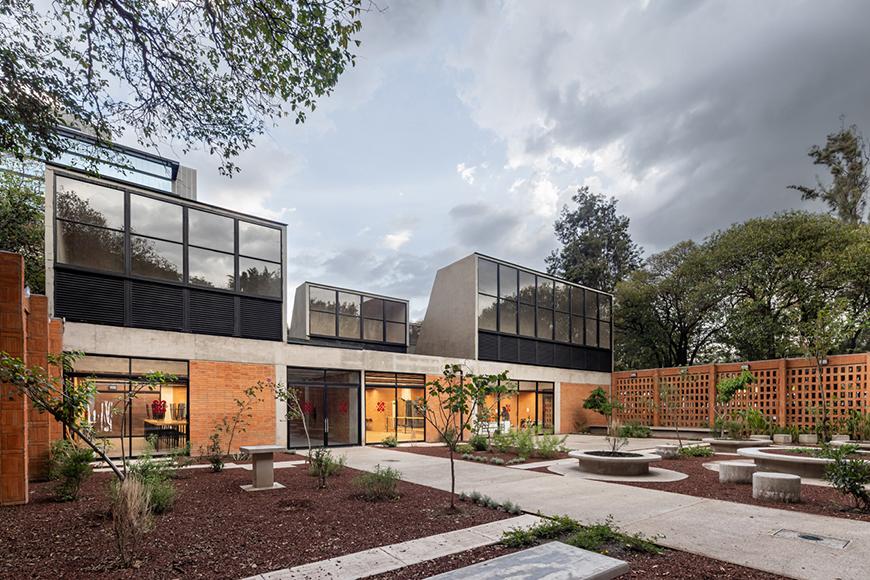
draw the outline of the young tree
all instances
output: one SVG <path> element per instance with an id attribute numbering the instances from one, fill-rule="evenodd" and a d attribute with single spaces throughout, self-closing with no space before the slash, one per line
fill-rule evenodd
<path id="1" fill-rule="evenodd" d="M 34 293 L 40 294 L 45 292 L 44 221 L 44 198 L 42 192 L 42 183 L 24 175 L 0 170 L 0 249 L 21 254 L 24 258 L 25 266 L 25 282 Z"/>
<path id="2" fill-rule="evenodd" d="M 555 223 L 555 234 L 562 247 L 552 252 L 546 259 L 548 272 L 568 280 L 610 292 L 615 288 L 616 284 L 641 265 L 641 249 L 632 241 L 629 231 L 629 218 L 616 213 L 616 199 L 593 193 L 584 185 L 572 198 L 577 208 L 563 207 L 559 218 Z"/>
<path id="3" fill-rule="evenodd" d="M 843 121 L 839 130 L 828 135 L 824 146 L 812 146 L 808 154 L 814 165 L 825 167 L 831 176 L 831 183 L 826 186 L 817 175 L 815 187 L 794 185 L 788 187 L 801 192 L 803 200 L 820 200 L 826 203 L 839 220 L 849 224 L 861 223 L 864 219 L 870 193 L 870 150 L 863 136 L 855 125 L 846 127 Z"/>
<path id="4" fill-rule="evenodd" d="M 603 388 L 599 387 L 590 393 L 589 397 L 584 401 L 583 408 L 594 411 L 604 416 L 607 422 L 606 435 L 606 439 L 611 446 L 611 453 L 616 454 L 620 448 L 625 446 L 628 442 L 626 437 L 621 435 L 622 423 L 614 414 L 623 409 L 622 404 L 615 398 L 610 397 Z"/>
<path id="5" fill-rule="evenodd" d="M 347 67 L 354 65 L 355 38 L 361 29 L 360 0 L 266 0 L 258 2 L 143 2 L 58 0 L 48 3 L 31 0 L 7 0 L 0 5 L 0 149 L 17 157 L 54 158 L 64 149 L 58 126 L 73 124 L 108 141 L 128 130 L 143 144 L 179 139 L 183 153 L 197 143 L 222 158 L 222 172 L 238 171 L 231 159 L 251 146 L 254 136 L 264 131 L 268 123 L 289 115 L 299 124 L 320 98 L 330 93 Z"/>
<path id="6" fill-rule="evenodd" d="M 301 388 L 292 386 L 285 386 L 280 383 L 273 384 L 273 391 L 276 398 L 286 404 L 285 417 L 287 421 L 292 421 L 297 420 L 301 422 L 306 439 L 308 452 L 307 460 L 310 461 L 312 453 L 312 448 L 310 436 L 307 423 L 306 414 L 303 407 L 303 397 Z"/>
<path id="7" fill-rule="evenodd" d="M 416 403 L 427 421 L 443 439 L 448 447 L 451 479 L 450 511 L 455 511 L 455 475 L 454 454 L 463 432 L 470 427 L 470 421 L 476 411 L 476 404 L 498 390 L 500 385 L 508 382 L 507 373 L 480 375 L 465 372 L 460 364 L 450 364 L 445 366 L 441 377 L 426 383 L 426 397 Z"/>
<path id="8" fill-rule="evenodd" d="M 734 376 L 721 379 L 716 386 L 716 400 L 714 406 L 714 412 L 716 416 L 714 424 L 719 426 L 719 438 L 723 436 L 725 426 L 726 414 L 728 406 L 738 392 L 745 390 L 748 386 L 756 381 L 754 375 L 748 370 L 744 370 Z"/>

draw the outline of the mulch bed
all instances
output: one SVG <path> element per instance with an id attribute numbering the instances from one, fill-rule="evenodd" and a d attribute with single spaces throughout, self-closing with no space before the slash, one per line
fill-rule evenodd
<path id="1" fill-rule="evenodd" d="M 184 470 L 176 481 L 177 497 L 173 510 L 156 518 L 156 528 L 147 535 L 139 555 L 141 561 L 135 569 L 118 569 L 106 488 L 112 477 L 107 473 L 95 474 L 83 487 L 78 501 L 58 504 L 51 499 L 52 483 L 32 484 L 30 504 L 0 509 L 0 578 L 141 578 L 145 579 L 196 578 L 239 578 L 325 559 L 388 544 L 464 528 L 506 518 L 508 514 L 465 503 L 458 514 L 446 514 L 450 493 L 400 481 L 400 500 L 374 503 L 355 499 L 352 481 L 360 472 L 347 468 L 329 480 L 329 488 L 321 490 L 303 468 L 276 469 L 275 476 L 287 489 L 255 493 L 244 492 L 239 486 L 250 482 L 252 472 L 236 468 L 215 474 L 206 469 Z"/>
<path id="2" fill-rule="evenodd" d="M 801 486 L 801 503 L 791 504 L 752 499 L 752 484 L 719 484 L 718 472 L 704 468 L 702 464 L 714 461 L 736 460 L 734 456 L 720 455 L 710 457 L 688 458 L 656 462 L 654 466 L 687 474 L 688 478 L 675 482 L 658 483 L 654 482 L 610 482 L 626 485 L 672 492 L 698 497 L 707 498 L 835 517 L 866 521 L 870 521 L 870 514 L 856 512 L 845 508 L 849 503 L 849 499 L 841 494 L 833 488 L 806 484 Z"/>
<path id="3" fill-rule="evenodd" d="M 391 449 L 396 451 L 407 452 L 436 457 L 449 458 L 449 451 L 446 446 L 399 446 Z M 488 459 L 496 457 L 500 458 L 506 462 L 520 457 L 517 453 L 510 452 L 502 453 L 495 451 L 475 451 L 472 455 L 482 456 Z M 526 458 L 525 461 L 514 463 L 514 465 L 528 463 L 533 463 L 556 459 L 563 459 L 569 457 L 567 452 L 558 452 L 552 457 L 548 458 L 534 457 Z M 458 460 L 462 460 L 462 454 L 455 453 L 454 458 Z"/>
<path id="4" fill-rule="evenodd" d="M 731 580 L 779 580 L 785 577 L 764 572 L 685 552 L 666 549 L 662 554 L 650 554 L 638 552 L 623 552 L 609 555 L 628 562 L 631 570 L 619 578 L 665 578 L 675 580 L 718 580 L 725 577 Z M 369 580 L 414 580 L 449 571 L 511 553 L 518 550 L 498 545 L 492 545 L 421 563 L 383 574 L 370 577 Z"/>

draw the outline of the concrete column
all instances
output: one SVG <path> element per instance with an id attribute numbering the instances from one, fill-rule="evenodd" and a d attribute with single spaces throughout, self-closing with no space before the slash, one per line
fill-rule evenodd
<path id="1" fill-rule="evenodd" d="M 561 418 L 561 382 L 556 382 L 554 386 L 554 433 L 562 433 Z"/>
<path id="2" fill-rule="evenodd" d="M 276 407 L 275 412 L 275 444 L 287 448 L 287 422 L 286 418 L 287 406 L 287 402 L 276 399 L 275 402 Z M 287 369 L 286 365 L 275 365 L 275 383 L 285 385 L 286 387 Z"/>

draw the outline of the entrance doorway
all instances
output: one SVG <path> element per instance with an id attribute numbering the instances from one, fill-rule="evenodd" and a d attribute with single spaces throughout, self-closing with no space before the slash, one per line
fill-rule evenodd
<path id="1" fill-rule="evenodd" d="M 306 426 L 313 447 L 325 446 L 330 447 L 356 445 L 360 443 L 359 404 L 360 373 L 355 371 L 287 367 L 287 387 L 299 389 L 300 403 L 305 422 L 300 418 L 288 420 L 288 448 L 302 448 L 308 445 L 305 430 Z"/>
<path id="2" fill-rule="evenodd" d="M 425 375 L 419 374 L 372 372 L 365 372 L 365 438 L 366 444 L 380 443 L 386 436 L 395 436 L 398 442 L 425 441 L 425 416 L 417 404 L 425 397 Z"/>

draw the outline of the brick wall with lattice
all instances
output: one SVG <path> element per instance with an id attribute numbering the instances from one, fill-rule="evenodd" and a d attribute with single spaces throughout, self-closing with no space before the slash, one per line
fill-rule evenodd
<path id="1" fill-rule="evenodd" d="M 623 404 L 618 416 L 624 421 L 635 421 L 652 426 L 711 427 L 716 411 L 716 384 L 722 379 L 736 375 L 747 368 L 756 379 L 746 390 L 738 392 L 727 408 L 733 410 L 753 408 L 762 412 L 770 421 L 783 426 L 813 427 L 824 395 L 828 402 L 832 420 L 846 419 L 852 411 L 870 413 L 870 353 L 829 356 L 822 366 L 822 390 L 818 384 L 818 368 L 812 359 L 784 359 L 675 368 L 650 369 L 612 373 L 612 390 L 614 398 Z"/>

